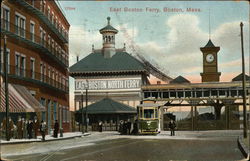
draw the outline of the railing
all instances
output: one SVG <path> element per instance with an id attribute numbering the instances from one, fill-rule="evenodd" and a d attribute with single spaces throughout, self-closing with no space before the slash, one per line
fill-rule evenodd
<path id="1" fill-rule="evenodd" d="M 24 39 L 29 41 L 30 42 L 35 45 L 39 45 L 45 52 L 49 53 L 50 56 L 55 57 L 56 60 L 60 62 L 67 67 L 68 67 L 68 63 L 67 59 L 63 58 L 62 53 L 61 51 L 57 50 L 55 50 L 55 47 L 52 47 L 52 44 L 48 42 L 39 36 L 20 27 L 6 20 L 2 19 L 1 20 L 1 24 L 2 24 L 1 28 L 5 31 L 10 32 Z"/>
<path id="2" fill-rule="evenodd" d="M 23 68 L 16 66 L 9 65 L 9 76 L 13 76 L 22 79 L 27 79 L 31 81 L 35 81 L 49 86 L 50 87 L 52 87 L 61 90 L 65 92 L 68 92 L 69 90 L 68 86 L 66 86 L 60 82 L 47 76 L 47 75 L 32 71 L 32 70 L 23 69 Z M 3 68 L 1 68 L 2 70 L 1 69 L 0 73 L 3 73 Z M 3 67 L 3 64 L 1 64 L 1 67 Z M 66 81 L 65 82 L 66 84 Z"/>
<path id="3" fill-rule="evenodd" d="M 48 18 L 48 16 L 47 12 L 43 7 L 42 5 L 42 8 L 41 8 L 40 3 L 35 3 L 35 5 L 34 6 L 30 4 L 24 0 L 17 0 L 19 1 L 14 0 L 10 0 L 10 2 L 15 2 L 19 4 L 20 5 L 21 5 L 27 9 L 28 9 L 33 13 L 39 17 L 46 25 L 48 25 L 49 29 L 50 27 L 52 31 L 62 40 L 67 43 L 68 41 L 68 34 L 67 36 L 66 32 L 63 32 L 58 29 L 55 24 L 52 23 L 50 18 Z M 41 9 L 43 10 L 44 12 L 41 11 Z"/>

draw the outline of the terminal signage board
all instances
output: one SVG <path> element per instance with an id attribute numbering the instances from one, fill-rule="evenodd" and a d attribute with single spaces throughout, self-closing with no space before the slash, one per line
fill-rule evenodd
<path id="1" fill-rule="evenodd" d="M 141 79 L 139 78 L 133 78 L 127 79 L 128 78 L 124 79 L 88 79 L 90 80 L 84 79 L 79 79 L 75 80 L 75 90 L 86 90 L 84 89 L 93 90 L 106 90 L 123 89 L 140 89 L 141 87 Z"/>

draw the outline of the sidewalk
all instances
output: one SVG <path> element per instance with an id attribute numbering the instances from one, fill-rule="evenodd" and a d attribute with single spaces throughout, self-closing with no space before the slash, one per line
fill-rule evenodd
<path id="1" fill-rule="evenodd" d="M 46 135 L 45 140 L 45 142 L 50 141 L 62 140 L 69 139 L 77 137 L 87 136 L 91 134 L 90 133 L 86 133 L 82 134 L 82 132 L 66 132 L 68 133 L 63 133 L 63 138 L 62 136 L 61 138 L 59 133 L 58 138 L 54 138 L 54 137 L 50 135 Z M 38 136 L 37 139 L 10 139 L 10 141 L 2 140 L 0 140 L 0 143 L 3 144 L 14 144 L 25 143 L 38 142 L 42 142 L 42 136 Z"/>

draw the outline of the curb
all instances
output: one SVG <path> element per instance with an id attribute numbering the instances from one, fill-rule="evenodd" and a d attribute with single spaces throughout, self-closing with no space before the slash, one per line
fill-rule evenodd
<path id="1" fill-rule="evenodd" d="M 248 155 L 248 149 L 245 145 L 242 140 L 242 137 L 238 137 L 237 140 L 239 150 L 240 150 L 245 158 L 248 158 L 249 153 Z"/>
<path id="2" fill-rule="evenodd" d="M 57 141 L 62 140 L 72 139 L 74 138 L 88 136 L 92 134 L 88 133 L 87 134 L 77 135 L 79 136 L 64 137 L 59 137 L 56 139 L 52 139 L 43 141 L 39 139 L 40 140 L 25 141 L 11 142 L 3 142 L 5 143 L 1 142 L 0 144 L 3 145 L 18 144 L 24 144 L 38 142 L 42 142 L 40 143 L 45 142 Z"/>

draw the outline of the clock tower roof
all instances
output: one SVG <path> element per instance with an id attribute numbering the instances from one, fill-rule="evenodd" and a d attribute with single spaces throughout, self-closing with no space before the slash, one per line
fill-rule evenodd
<path id="1" fill-rule="evenodd" d="M 206 47 L 215 47 L 215 46 L 212 42 L 210 38 L 208 42 L 205 46 Z"/>

